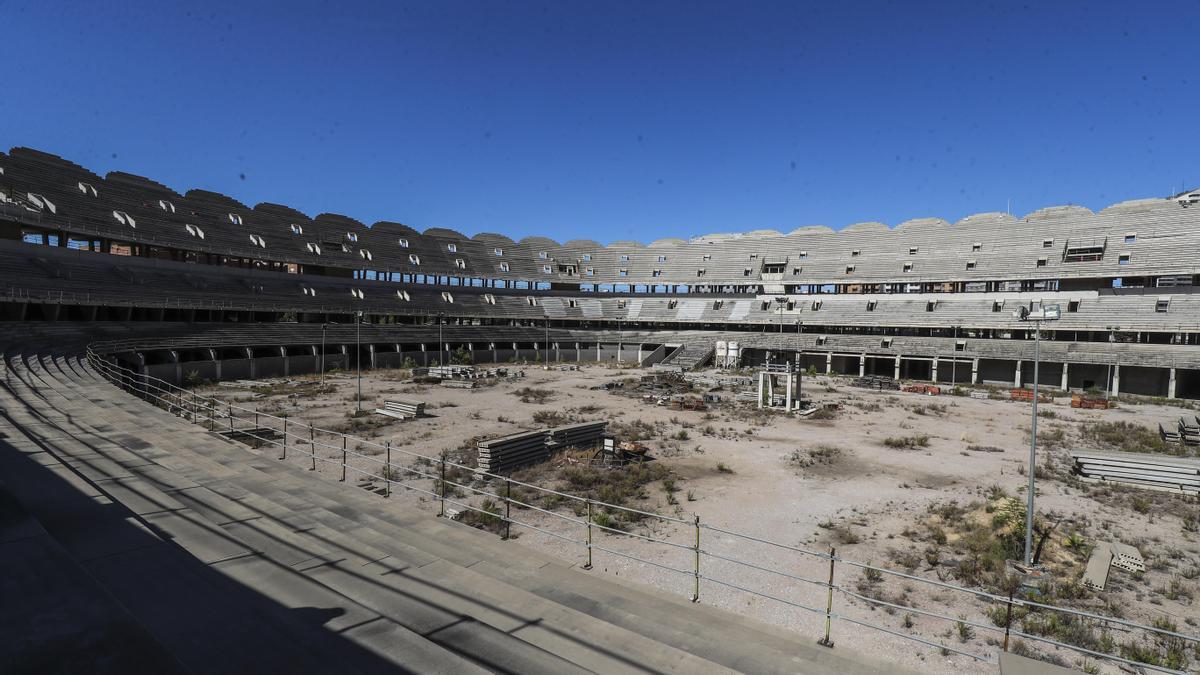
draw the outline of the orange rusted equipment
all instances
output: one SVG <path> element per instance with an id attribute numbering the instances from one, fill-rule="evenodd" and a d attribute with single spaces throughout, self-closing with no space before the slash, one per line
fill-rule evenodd
<path id="1" fill-rule="evenodd" d="M 913 393 L 918 393 L 930 395 L 940 395 L 941 391 L 940 387 L 935 385 L 917 384 L 903 386 L 902 391 Z"/>
<path id="2" fill-rule="evenodd" d="M 1074 394 L 1071 400 L 1071 407 L 1085 409 L 1108 409 L 1111 403 L 1106 399 L 1090 397 L 1078 394 Z"/>

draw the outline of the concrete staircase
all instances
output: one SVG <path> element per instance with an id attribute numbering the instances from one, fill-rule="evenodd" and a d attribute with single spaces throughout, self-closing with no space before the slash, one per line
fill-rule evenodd
<path id="1" fill-rule="evenodd" d="M 789 633 L 674 596 L 620 583 L 408 505 L 328 480 L 221 438 L 124 393 L 102 379 L 76 355 L 10 350 L 0 404 L 5 422 L 0 440 L 0 566 L 5 602 L 0 603 L 0 672 L 69 671 L 63 659 L 85 659 L 88 672 L 310 672 L 527 673 L 624 672 L 889 673 L 897 669 L 856 657 L 850 649 L 828 650 Z"/>

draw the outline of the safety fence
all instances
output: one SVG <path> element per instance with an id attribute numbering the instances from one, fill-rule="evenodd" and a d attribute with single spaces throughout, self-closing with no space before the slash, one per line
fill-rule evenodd
<path id="1" fill-rule="evenodd" d="M 597 553 L 655 569 L 686 582 L 691 600 L 698 603 L 707 584 L 769 602 L 815 617 L 822 627 L 819 643 L 833 648 L 835 623 L 842 622 L 983 662 L 995 663 L 996 655 L 972 650 L 977 636 L 1008 651 L 1012 637 L 1104 661 L 1163 673 L 1184 673 L 1191 653 L 1200 652 L 1200 637 L 1177 632 L 1172 625 L 1151 626 L 1125 619 L 1047 604 L 1012 594 L 999 595 L 839 556 L 835 549 L 818 551 L 704 523 L 698 517 L 683 518 L 600 501 L 491 473 L 448 459 L 446 455 L 433 456 L 327 429 L 204 395 L 128 369 L 90 348 L 86 357 L 93 369 L 111 383 L 144 400 L 210 430 L 279 450 L 278 460 L 302 461 L 309 469 L 330 468 L 345 482 L 353 477 L 382 483 L 381 496 L 390 498 L 396 490 L 417 493 L 437 503 L 440 517 L 474 511 L 506 540 L 519 527 L 580 548 L 584 569 L 591 569 Z M 1015 611 L 1063 617 L 1107 638 L 1099 644 L 1075 645 L 1030 630 L 1013 619 Z M 849 599 L 891 615 L 904 613 L 904 629 L 848 613 L 857 608 Z M 934 602 L 947 608 L 918 608 L 908 595 L 919 585 L 952 598 Z M 960 613 L 970 600 L 982 601 L 992 612 L 975 609 L 989 619 L 972 619 Z M 895 596 L 882 591 L 890 582 L 906 589 Z M 769 552 L 788 556 L 785 566 L 773 562 Z M 922 635 L 907 632 L 919 617 Z M 937 638 L 958 632 L 959 643 Z M 1116 633 L 1131 637 L 1122 644 L 1110 638 Z M 621 525 L 618 519 L 638 525 L 638 532 Z M 1136 659 L 1148 653 L 1152 662 Z M 939 623 L 947 628 L 930 630 Z"/>

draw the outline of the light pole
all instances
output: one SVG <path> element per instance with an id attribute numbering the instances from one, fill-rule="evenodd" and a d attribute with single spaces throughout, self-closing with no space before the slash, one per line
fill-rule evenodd
<path id="1" fill-rule="evenodd" d="M 802 342 L 803 328 L 803 321 L 797 320 L 798 332 L 798 342 L 800 342 L 797 363 L 798 378 L 797 397 L 801 406 L 804 404 L 802 392 L 804 368 L 803 367 L 803 346 Z"/>
<path id="2" fill-rule="evenodd" d="M 1120 329 L 1120 326 L 1109 326 L 1105 327 L 1110 331 L 1109 339 L 1110 347 L 1110 357 L 1107 371 L 1105 397 L 1106 401 L 1110 400 L 1112 387 L 1112 376 L 1113 364 L 1115 360 L 1115 331 Z"/>
<path id="3" fill-rule="evenodd" d="M 439 352 L 438 365 L 440 366 L 444 365 L 442 361 L 444 352 L 443 328 L 445 321 L 445 312 L 439 312 L 438 315 L 439 339 Z"/>
<path id="4" fill-rule="evenodd" d="M 545 318 L 545 344 L 546 354 L 545 358 L 546 368 L 549 369 L 550 359 L 549 317 Z"/>
<path id="5" fill-rule="evenodd" d="M 326 334 L 328 324 L 327 322 L 322 324 L 322 334 L 320 360 L 320 384 L 323 388 L 325 369 L 325 356 Z"/>
<path id="6" fill-rule="evenodd" d="M 622 359 L 623 336 L 621 324 L 621 318 L 620 316 L 617 317 L 618 331 L 618 363 L 620 363 Z"/>
<path id="7" fill-rule="evenodd" d="M 956 374 L 957 366 L 957 358 L 955 354 L 957 351 L 957 346 L 958 326 L 954 326 L 954 343 L 952 351 L 952 387 L 957 387 L 957 381 Z"/>
<path id="8" fill-rule="evenodd" d="M 357 406 L 357 411 L 361 412 L 362 408 L 361 404 L 362 398 L 361 361 L 361 325 L 363 316 L 363 312 L 360 310 L 356 312 L 356 365 L 357 387 L 357 394 L 356 398 Z"/>
<path id="9" fill-rule="evenodd" d="M 1037 415 L 1039 382 L 1040 340 L 1040 326 L 1043 321 L 1052 321 L 1060 318 L 1059 305 L 1041 306 L 1038 310 L 1031 310 L 1023 306 L 1014 316 L 1020 320 L 1035 323 L 1035 354 L 1034 369 L 1030 453 L 1028 469 L 1027 505 L 1025 543 L 1025 564 L 1027 568 L 1033 566 L 1033 554 L 1032 543 L 1034 512 L 1037 432 Z"/>
<path id="10" fill-rule="evenodd" d="M 789 298 L 782 296 L 776 296 L 774 300 L 778 306 L 778 309 L 780 317 L 780 333 L 784 333 L 783 314 L 784 308 Z"/>

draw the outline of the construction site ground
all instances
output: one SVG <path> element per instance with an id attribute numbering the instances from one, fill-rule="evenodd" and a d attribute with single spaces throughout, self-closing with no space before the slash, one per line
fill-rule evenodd
<path id="1" fill-rule="evenodd" d="M 357 380 L 352 372 L 326 375 L 324 390 L 311 378 L 267 382 L 257 390 L 235 385 L 202 389 L 261 411 L 287 415 L 295 423 L 340 430 L 432 457 L 446 450 L 468 455 L 473 440 L 551 426 L 533 419 L 569 421 L 609 420 L 611 429 L 641 429 L 652 460 L 668 468 L 674 485 L 651 482 L 629 506 L 760 538 L 872 563 L 930 579 L 959 583 L 950 522 L 936 535 L 945 505 L 957 504 L 956 519 L 983 517 L 1006 499 L 1023 500 L 1029 447 L 1030 403 L 872 390 L 852 386 L 853 377 L 803 377 L 803 398 L 839 406 L 834 414 L 809 417 L 756 412 L 754 404 L 732 402 L 737 390 L 715 392 L 725 400 L 702 410 L 672 409 L 653 400 L 683 388 L 658 389 L 648 400 L 637 385 L 649 371 L 590 364 L 576 370 L 508 365 L 526 375 L 469 389 L 413 383 L 407 371 L 381 370 L 362 374 L 363 410 L 372 411 L 390 397 L 425 401 L 427 417 L 401 421 L 372 413 L 353 418 Z M 1111 410 L 1073 409 L 1068 395 L 1058 391 L 1054 402 L 1041 404 L 1039 459 L 1045 474 L 1038 482 L 1038 512 L 1059 520 L 1044 553 L 1060 583 L 1077 582 L 1087 562 L 1087 546 L 1110 540 L 1136 546 L 1146 558 L 1148 571 L 1138 577 L 1114 570 L 1108 591 L 1072 598 L 1068 604 L 1145 623 L 1169 623 L 1185 634 L 1199 632 L 1200 548 L 1195 500 L 1135 489 L 1105 490 L 1080 484 L 1068 476 L 1070 449 L 1099 449 L 1083 436 L 1086 424 L 1124 421 L 1154 429 L 1197 411 L 1153 402 L 1123 403 Z M 685 595 L 692 594 L 692 551 L 621 535 L 598 533 L 596 544 L 672 568 L 667 570 L 597 550 L 595 571 Z M 833 611 L 968 651 L 996 655 L 1000 634 L 837 596 Z M 856 649 L 932 673 L 993 672 L 995 667 L 845 622 L 833 623 L 835 649 Z M 837 581 L 864 594 L 989 624 L 987 601 L 903 579 L 864 580 L 862 571 L 842 564 Z M 700 601 L 752 616 L 817 639 L 824 633 L 823 615 L 708 582 L 701 585 Z M 809 579 L 825 580 L 828 561 L 704 529 L 702 549 Z M 826 592 L 822 587 L 707 558 L 703 574 L 823 610 Z M 630 525 L 630 531 L 687 546 L 694 544 L 693 526 L 647 519 Z M 517 526 L 521 542 L 583 564 L 584 547 Z M 520 520 L 577 540 L 586 538 L 582 527 L 533 511 L 521 510 Z M 527 473 L 528 479 L 561 486 L 561 471 L 588 464 L 579 452 Z M 1028 645 L 1066 665 L 1116 672 L 1112 666 L 1071 652 Z M 423 501 L 434 511 L 437 500 L 414 493 L 395 496 Z M 1110 637 L 1122 643 L 1136 634 L 1117 631 Z M 336 465 L 320 465 L 318 470 L 335 475 Z M 298 451 L 290 461 L 305 461 Z"/>

